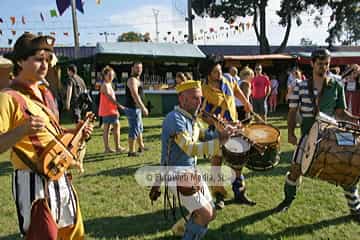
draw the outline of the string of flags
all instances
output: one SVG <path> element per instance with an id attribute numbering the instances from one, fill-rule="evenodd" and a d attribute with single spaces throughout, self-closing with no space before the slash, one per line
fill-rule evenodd
<path id="1" fill-rule="evenodd" d="M 225 23 L 225 26 L 215 27 L 210 27 L 206 29 L 201 29 L 196 33 L 194 35 L 194 40 L 207 40 L 223 38 L 228 38 L 236 34 L 250 30 L 254 25 L 250 22 L 241 22 L 236 24 L 234 20 L 229 22 Z M 0 17 L 0 37 L 7 36 L 3 28 L 1 30 L 3 23 L 9 23 L 5 26 L 8 30 L 10 35 L 14 37 L 18 34 L 22 34 L 24 32 L 21 30 L 16 30 L 16 26 L 25 25 L 31 23 L 31 18 L 30 20 L 25 16 L 11 16 L 7 19 Z M 56 0 L 56 8 L 48 10 L 48 12 L 44 11 L 39 13 L 38 18 L 45 24 L 49 19 L 54 18 L 61 16 L 70 8 L 71 4 L 71 0 Z M 173 30 L 169 31 L 165 31 L 163 34 L 163 41 L 168 42 L 175 42 L 175 43 L 183 41 L 188 38 L 188 34 L 183 32 L 182 30 Z M 66 31 L 52 31 L 50 32 L 40 32 L 37 34 L 49 34 L 55 36 L 61 35 L 67 37 L 73 34 Z M 84 13 L 84 0 L 76 0 L 76 9 L 82 13 Z M 100 0 L 95 0 L 95 4 L 99 5 L 103 2 Z M 12 39 L 7 39 L 10 46 L 12 43 Z M 101 36 L 101 33 L 95 33 L 98 34 Z M 121 33 L 117 34 L 121 36 Z"/>

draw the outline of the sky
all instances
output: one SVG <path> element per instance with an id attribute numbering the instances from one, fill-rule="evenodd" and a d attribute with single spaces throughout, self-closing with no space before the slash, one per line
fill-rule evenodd
<path id="1" fill-rule="evenodd" d="M 95 46 L 97 42 L 115 42 L 117 37 L 124 32 L 132 31 L 143 33 L 149 32 L 152 40 L 156 40 L 156 27 L 154 13 L 158 13 L 159 42 L 184 42 L 187 33 L 186 10 L 187 0 L 100 0 L 101 4 L 97 4 L 95 0 L 83 0 L 84 6 L 84 15 L 77 10 L 77 15 L 81 46 Z M 3 21 L 0 25 L 0 47 L 11 47 L 15 41 L 25 30 L 33 33 L 54 34 L 57 46 L 72 46 L 74 42 L 73 34 L 71 9 L 69 8 L 62 16 L 50 17 L 50 10 L 56 9 L 56 0 L 1 0 L 0 17 Z M 242 32 L 233 29 L 220 18 L 196 17 L 194 23 L 195 44 L 202 45 L 226 44 L 233 45 L 259 45 L 252 27 Z M 300 38 L 308 38 L 318 45 L 326 45 L 325 40 L 327 36 L 329 13 L 325 13 L 324 22 L 321 26 L 315 27 L 312 23 L 313 18 L 304 14 L 303 23 L 299 28 L 294 22 L 287 45 L 300 45 Z M 275 11 L 279 9 L 280 1 L 270 0 L 267 10 L 267 33 L 271 45 L 280 45 L 286 29 L 279 26 Z M 236 18 L 236 24 L 245 23 L 252 23 L 252 17 Z M 13 26 L 10 19 L 13 15 L 17 20 Z M 43 22 L 40 17 L 40 12 L 45 17 Z M 25 20 L 25 25 L 21 22 L 23 16 Z M 9 46 L 9 39 L 13 40 Z"/>

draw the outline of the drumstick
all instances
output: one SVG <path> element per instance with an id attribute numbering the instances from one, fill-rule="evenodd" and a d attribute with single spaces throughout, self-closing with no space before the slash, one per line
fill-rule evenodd
<path id="1" fill-rule="evenodd" d="M 264 152 L 267 148 L 266 146 L 263 146 L 259 144 L 247 137 L 244 131 L 240 129 L 238 129 L 237 133 L 243 136 L 246 140 L 250 142 L 250 144 L 254 145 L 254 146 L 259 152 L 263 154 Z M 227 124 L 223 121 L 219 119 L 213 115 L 205 111 L 201 111 L 201 114 L 205 115 L 205 116 L 210 118 L 214 120 L 215 121 L 220 122 L 223 126 L 224 128 L 226 125 Z M 261 117 L 260 118 L 261 120 Z"/>
<path id="2" fill-rule="evenodd" d="M 260 117 L 262 116 L 260 116 L 252 110 L 249 112 L 254 116 L 259 120 L 261 120 L 259 121 L 265 124 L 265 121 Z"/>

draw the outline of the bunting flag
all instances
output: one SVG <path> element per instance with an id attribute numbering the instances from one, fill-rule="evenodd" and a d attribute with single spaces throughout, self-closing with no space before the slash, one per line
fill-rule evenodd
<path id="1" fill-rule="evenodd" d="M 45 20 L 44 16 L 43 15 L 41 11 L 40 13 L 40 17 L 42 22 L 46 21 Z"/>
<path id="2" fill-rule="evenodd" d="M 26 24 L 25 17 L 23 15 L 21 19 L 22 23 L 22 24 Z"/>
<path id="3" fill-rule="evenodd" d="M 56 32 L 50 32 L 50 35 L 56 35 Z"/>
<path id="4" fill-rule="evenodd" d="M 65 36 L 69 36 L 69 33 L 68 32 L 64 32 L 63 35 Z"/>
<path id="5" fill-rule="evenodd" d="M 56 9 L 51 9 L 50 12 L 50 16 L 53 17 L 57 17 L 58 16 L 57 13 Z"/>
<path id="6" fill-rule="evenodd" d="M 16 30 L 11 30 L 12 35 L 16 35 Z"/>
<path id="7" fill-rule="evenodd" d="M 0 23 L 3 23 L 3 19 L 1 17 L 0 19 Z"/>
<path id="8" fill-rule="evenodd" d="M 10 20 L 13 26 L 16 22 L 16 20 L 15 16 L 11 16 L 10 19 Z"/>
<path id="9" fill-rule="evenodd" d="M 101 4 L 101 0 L 96 0 L 96 4 L 100 5 Z"/>
<path id="10" fill-rule="evenodd" d="M 11 45 L 13 40 L 12 39 L 8 39 L 8 45 Z"/>
<path id="11" fill-rule="evenodd" d="M 37 32 L 38 37 L 39 36 L 42 36 L 43 34 L 43 32 Z"/>
<path id="12" fill-rule="evenodd" d="M 1 29 L 0 31 L 0 35 L 3 35 L 3 33 Z"/>
<path id="13" fill-rule="evenodd" d="M 71 0 L 56 0 L 56 2 L 57 8 L 60 14 L 61 17 L 65 11 L 71 6 Z M 76 0 L 76 9 L 80 11 L 82 13 L 84 13 L 83 4 L 81 0 Z"/>

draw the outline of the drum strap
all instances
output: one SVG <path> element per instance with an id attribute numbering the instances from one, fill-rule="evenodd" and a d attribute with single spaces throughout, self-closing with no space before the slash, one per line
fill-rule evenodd
<path id="1" fill-rule="evenodd" d="M 326 85 L 326 83 L 327 79 L 326 78 L 323 82 L 323 85 L 321 91 L 319 92 L 317 97 L 315 97 L 314 92 L 314 82 L 313 78 L 310 78 L 308 81 L 308 88 L 310 99 L 314 107 L 313 110 L 314 117 L 316 117 L 318 114 L 320 110 L 319 107 L 321 96 L 323 95 L 323 91 Z"/>
<path id="2" fill-rule="evenodd" d="M 168 219 L 167 205 L 169 205 L 170 210 L 173 216 L 173 219 L 176 220 L 176 200 L 174 195 L 173 198 L 173 203 L 171 204 L 169 191 L 168 186 L 168 180 L 167 176 L 165 176 L 164 181 L 165 181 L 164 200 L 164 215 L 165 219 Z M 170 157 L 171 146 L 173 142 L 175 137 L 171 135 L 168 141 L 167 152 L 166 161 L 165 159 L 166 173 L 164 174 L 168 174 L 169 159 Z"/>

